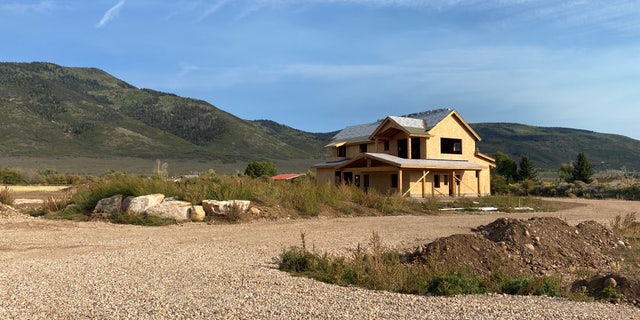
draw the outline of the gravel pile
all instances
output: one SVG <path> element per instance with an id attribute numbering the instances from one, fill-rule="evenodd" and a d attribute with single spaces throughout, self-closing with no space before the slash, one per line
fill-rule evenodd
<path id="1" fill-rule="evenodd" d="M 386 217 L 342 219 L 318 219 L 283 222 L 262 222 L 238 225 L 211 225 L 192 223 L 166 227 L 143 227 L 114 225 L 100 222 L 80 223 L 34 219 L 28 223 L 0 224 L 0 319 L 311 319 L 533 319 L 640 319 L 640 309 L 625 305 L 568 301 L 556 298 L 495 295 L 458 296 L 449 298 L 405 295 L 329 285 L 304 278 L 292 277 L 277 270 L 273 259 L 286 247 L 299 244 L 302 231 L 309 246 L 316 245 L 323 250 L 330 248 L 340 250 L 366 241 L 373 231 L 379 231 L 385 244 L 403 245 L 403 239 L 434 238 L 443 235 L 429 233 L 432 225 L 449 216 L 425 217 Z M 473 217 L 465 216 L 470 223 L 480 224 Z"/>

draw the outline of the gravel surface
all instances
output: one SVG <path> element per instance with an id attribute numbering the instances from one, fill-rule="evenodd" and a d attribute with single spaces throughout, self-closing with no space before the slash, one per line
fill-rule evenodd
<path id="1" fill-rule="evenodd" d="M 236 225 L 210 225 L 194 223 L 164 227 L 145 227 L 114 225 L 100 222 L 82 223 L 25 218 L 0 213 L 0 319 L 303 319 L 376 319 L 640 319 L 640 309 L 625 305 L 589 302 L 576 302 L 558 298 L 497 295 L 479 295 L 448 297 L 425 297 L 334 286 L 303 278 L 292 277 L 277 270 L 273 260 L 286 247 L 300 244 L 300 234 L 304 233 L 307 244 L 323 251 L 342 252 L 368 241 L 373 231 L 377 232 L 387 246 L 406 247 L 455 233 L 468 233 L 470 228 L 491 222 L 499 217 L 559 216 L 572 224 L 591 219 L 607 224 L 615 215 L 638 211 L 638 202 L 569 200 L 583 202 L 586 206 L 554 213 L 526 214 L 511 214 L 489 213 L 480 215 L 452 214 L 433 216 L 415 216 L 315 219 L 306 220 L 259 222 Z"/>

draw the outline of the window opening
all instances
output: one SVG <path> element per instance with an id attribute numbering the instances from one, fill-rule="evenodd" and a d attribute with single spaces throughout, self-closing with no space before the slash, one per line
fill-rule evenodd
<path id="1" fill-rule="evenodd" d="M 441 138 L 441 153 L 446 154 L 462 154 L 462 146 L 461 148 L 462 141 L 461 139 Z"/>

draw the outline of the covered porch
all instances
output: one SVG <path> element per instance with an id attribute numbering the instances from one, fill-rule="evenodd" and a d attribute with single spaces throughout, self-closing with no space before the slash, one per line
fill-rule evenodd
<path id="1" fill-rule="evenodd" d="M 483 169 L 481 165 L 462 160 L 420 159 L 406 159 L 387 154 L 377 153 L 364 153 L 357 157 L 343 162 L 334 167 L 335 183 L 341 183 L 352 184 L 366 192 L 372 189 L 385 194 L 398 194 L 411 197 L 444 196 L 478 196 L 483 194 L 482 187 L 482 176 L 479 172 Z"/>

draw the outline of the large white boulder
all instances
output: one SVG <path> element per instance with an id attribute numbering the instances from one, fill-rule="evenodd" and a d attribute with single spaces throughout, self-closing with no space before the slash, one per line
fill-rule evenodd
<path id="1" fill-rule="evenodd" d="M 193 221 L 203 221 L 206 215 L 206 213 L 203 208 L 203 206 L 192 206 L 189 210 L 189 218 Z"/>
<path id="2" fill-rule="evenodd" d="M 182 201 L 166 201 L 156 205 L 148 208 L 145 212 L 147 215 L 154 216 L 182 221 L 189 220 L 190 218 L 189 216 L 192 205 L 190 202 Z"/>
<path id="3" fill-rule="evenodd" d="M 145 212 L 149 208 L 157 205 L 163 202 L 165 196 L 162 194 L 149 194 L 151 195 L 140 196 L 132 198 L 129 203 L 125 210 L 131 212 L 139 214 Z"/>
<path id="4" fill-rule="evenodd" d="M 249 209 L 250 205 L 250 200 L 229 200 L 225 201 L 215 200 L 203 200 L 202 205 L 207 215 L 212 215 L 216 214 L 221 215 L 228 215 L 229 211 L 235 208 L 240 212 L 244 213 Z"/>

